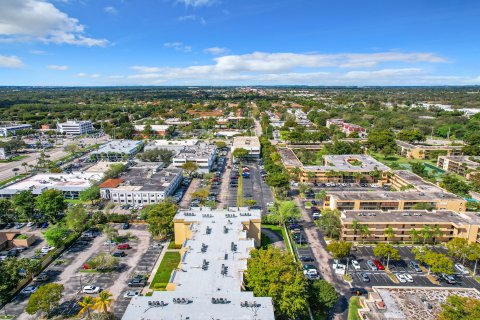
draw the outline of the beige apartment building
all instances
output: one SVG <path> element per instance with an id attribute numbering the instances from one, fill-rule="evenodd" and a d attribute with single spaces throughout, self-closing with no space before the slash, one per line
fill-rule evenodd
<path id="1" fill-rule="evenodd" d="M 437 162 L 437 166 L 442 169 L 448 172 L 454 173 L 460 175 L 464 177 L 468 180 L 472 180 L 480 175 L 480 157 L 454 156 L 439 156 Z"/>
<path id="2" fill-rule="evenodd" d="M 450 156 L 461 155 L 462 153 L 463 146 L 440 145 L 418 144 L 414 144 L 398 140 L 396 142 L 399 149 L 399 154 L 406 158 L 413 159 L 435 159 L 439 156 L 444 156 L 442 155 Z"/>

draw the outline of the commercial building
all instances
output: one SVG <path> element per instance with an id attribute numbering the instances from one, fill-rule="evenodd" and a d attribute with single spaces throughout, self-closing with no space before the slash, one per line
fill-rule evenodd
<path id="1" fill-rule="evenodd" d="M 454 156 L 439 156 L 437 162 L 437 166 L 445 171 L 454 173 L 460 175 L 464 177 L 468 180 L 472 180 L 476 176 L 480 175 L 480 157 Z"/>
<path id="2" fill-rule="evenodd" d="M 480 215 L 469 212 L 461 213 L 445 210 L 436 210 L 432 211 L 422 210 L 391 210 L 387 211 L 377 210 L 346 210 L 341 212 L 341 220 L 342 226 L 341 239 L 346 241 L 389 242 L 412 242 L 410 241 L 420 242 L 420 235 L 426 226 L 430 228 L 431 232 L 431 236 L 425 241 L 440 243 L 447 242 L 456 237 L 464 238 L 470 242 L 480 242 Z M 368 227 L 369 234 L 362 234 L 359 230 L 355 230 L 355 224 L 360 224 Z M 412 229 L 417 231 L 417 239 L 412 238 Z M 386 230 L 390 230 L 392 234 L 388 236 Z"/>
<path id="3" fill-rule="evenodd" d="M 203 142 L 191 147 L 186 147 L 179 149 L 172 159 L 172 166 L 176 167 L 180 167 L 187 162 L 195 162 L 198 166 L 197 173 L 207 173 L 211 170 L 215 160 L 217 156 L 217 148 L 215 144 L 203 143 Z"/>
<path id="4" fill-rule="evenodd" d="M 345 122 L 343 119 L 330 119 L 326 120 L 326 127 L 330 128 L 331 126 L 335 126 L 337 127 L 348 136 L 353 133 L 357 133 L 359 137 L 363 138 L 367 136 L 367 134 L 366 129 L 358 125 L 357 125 L 350 123 Z"/>
<path id="5" fill-rule="evenodd" d="M 6 148 L 1 147 L 0 150 L 0 160 L 6 160 L 10 159 L 11 155 Z"/>
<path id="6" fill-rule="evenodd" d="M 129 140 L 113 140 L 101 146 L 96 150 L 92 151 L 90 154 L 90 159 L 98 161 L 100 160 L 113 162 L 124 161 L 130 159 L 143 148 L 143 141 Z"/>
<path id="7" fill-rule="evenodd" d="M 76 121 L 68 120 L 67 122 L 61 123 L 57 123 L 57 131 L 62 134 L 73 135 L 80 135 L 90 133 L 94 131 L 91 121 Z"/>
<path id="8" fill-rule="evenodd" d="M 240 148 L 244 149 L 248 151 L 248 157 L 253 158 L 258 158 L 260 157 L 260 153 L 261 147 L 258 137 L 254 136 L 237 136 L 233 138 L 232 151 L 232 155 L 235 150 L 236 149 L 240 149 Z"/>
<path id="9" fill-rule="evenodd" d="M 118 178 L 114 179 L 108 179 L 100 185 L 100 195 L 102 199 L 106 199 L 118 204 L 143 205 L 148 205 L 158 203 L 174 193 L 183 179 L 182 170 L 175 168 L 168 168 L 161 170 L 158 168 L 140 166 L 138 167 L 131 167 Z"/>
<path id="10" fill-rule="evenodd" d="M 300 177 L 300 181 L 304 183 L 323 183 L 327 182 L 344 183 L 378 183 L 382 184 L 387 182 L 390 170 L 390 168 L 368 155 L 357 154 L 355 155 L 323 155 L 324 164 L 320 166 L 301 166 L 302 171 Z M 293 160 L 289 162 L 294 165 L 299 164 Z"/>
<path id="11" fill-rule="evenodd" d="M 16 131 L 23 130 L 27 130 L 32 129 L 32 126 L 29 124 L 10 124 L 8 125 L 0 125 L 0 136 L 5 137 L 11 136 L 15 136 L 16 135 Z"/>
<path id="12" fill-rule="evenodd" d="M 177 269 L 173 271 L 165 291 L 154 291 L 152 296 L 137 296 L 132 298 L 122 319 L 127 320 L 185 319 L 194 320 L 217 319 L 243 319 L 274 320 L 274 309 L 271 297 L 255 297 L 252 292 L 242 291 L 243 283 L 243 275 L 247 268 L 247 261 L 250 251 L 260 244 L 261 216 L 261 211 L 246 208 L 210 209 L 204 207 L 179 211 L 174 219 L 175 243 L 181 245 L 181 261 Z"/>
<path id="13" fill-rule="evenodd" d="M 168 132 L 168 131 L 171 126 L 169 125 L 150 125 L 151 129 L 151 133 L 154 134 L 162 136 L 165 136 Z M 143 132 L 145 128 L 146 125 L 134 125 L 134 129 L 137 134 L 143 134 Z"/>
<path id="14" fill-rule="evenodd" d="M 98 172 L 73 172 L 71 173 L 61 173 L 39 174 L 28 177 L 12 184 L 6 186 L 0 189 L 0 198 L 9 198 L 22 191 L 29 190 L 35 195 L 39 195 L 44 191 L 50 189 L 55 189 L 61 191 L 66 199 L 77 199 L 80 193 L 102 179 L 104 173 Z"/>
<path id="15" fill-rule="evenodd" d="M 440 156 L 446 155 L 449 156 L 462 155 L 462 150 L 463 146 L 461 145 L 454 146 L 445 144 L 442 145 L 438 144 L 414 144 L 398 140 L 396 142 L 399 149 L 399 154 L 406 158 L 413 159 L 436 159 Z"/>

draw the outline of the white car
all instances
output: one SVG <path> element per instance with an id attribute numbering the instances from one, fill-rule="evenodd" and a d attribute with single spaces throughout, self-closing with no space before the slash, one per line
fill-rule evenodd
<path id="1" fill-rule="evenodd" d="M 412 283 L 410 282 L 414 282 L 413 278 L 410 274 L 406 273 L 404 275 L 407 281 L 407 282 Z"/>
<path id="2" fill-rule="evenodd" d="M 405 274 L 400 273 L 396 273 L 395 275 L 397 279 L 398 279 L 400 283 L 406 283 L 407 281 L 407 280 L 405 276 Z"/>
<path id="3" fill-rule="evenodd" d="M 140 293 L 139 291 L 135 291 L 129 290 L 130 291 L 126 291 L 123 296 L 125 298 L 132 298 L 139 295 Z"/>
<path id="4" fill-rule="evenodd" d="M 317 270 L 315 269 L 307 269 L 309 270 L 304 270 L 304 275 L 310 280 L 315 280 L 320 278 L 320 276 Z"/>
<path id="5" fill-rule="evenodd" d="M 94 294 L 99 293 L 101 289 L 100 287 L 88 285 L 89 286 L 84 286 L 82 290 L 82 293 L 89 294 Z"/>
<path id="6" fill-rule="evenodd" d="M 460 263 L 456 263 L 454 266 L 456 270 L 457 270 L 461 273 L 463 274 L 467 274 L 469 273 L 467 269 L 461 264 Z"/>
<path id="7" fill-rule="evenodd" d="M 103 244 L 109 246 L 114 246 L 118 244 L 117 242 L 110 240 L 108 240 Z"/>
<path id="8" fill-rule="evenodd" d="M 21 290 L 21 294 L 25 295 L 29 295 L 33 293 L 37 290 L 37 286 L 33 285 L 30 285 Z"/>
<path id="9" fill-rule="evenodd" d="M 27 227 L 31 227 L 35 225 L 35 223 L 33 222 L 28 222 L 27 225 Z"/>
<path id="10" fill-rule="evenodd" d="M 49 246 L 45 246 L 41 248 L 41 253 L 45 254 L 55 249 L 55 247 Z"/>
<path id="11" fill-rule="evenodd" d="M 351 263 L 354 269 L 356 270 L 360 270 L 361 268 L 361 267 L 358 261 L 356 260 L 352 260 Z"/>

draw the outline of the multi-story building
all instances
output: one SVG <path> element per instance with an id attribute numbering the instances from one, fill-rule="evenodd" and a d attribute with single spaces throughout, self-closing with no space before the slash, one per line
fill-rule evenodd
<path id="1" fill-rule="evenodd" d="M 254 136 L 237 136 L 233 138 L 232 151 L 232 155 L 235 150 L 235 149 L 239 149 L 241 148 L 246 150 L 249 152 L 248 155 L 251 158 L 259 158 L 260 156 L 261 146 L 258 137 Z"/>
<path id="2" fill-rule="evenodd" d="M 175 244 L 183 246 L 180 251 L 181 259 L 177 268 L 172 272 L 165 291 L 154 291 L 151 296 L 137 296 L 132 298 L 122 319 L 126 320 L 149 319 L 187 319 L 194 320 L 217 319 L 251 319 L 274 320 L 274 309 L 271 297 L 255 297 L 252 292 L 243 290 L 243 275 L 247 268 L 247 261 L 251 250 L 260 245 L 261 215 L 261 210 L 253 210 L 246 208 L 211 209 L 204 207 L 179 211 L 174 219 Z"/>
<path id="3" fill-rule="evenodd" d="M 391 210 L 387 211 L 377 210 L 346 210 L 341 212 L 341 220 L 342 226 L 341 239 L 346 241 L 389 242 L 423 242 L 421 236 L 423 230 L 430 229 L 430 236 L 424 241 L 438 243 L 447 242 L 456 237 L 464 238 L 470 242 L 480 242 L 480 215 L 471 212 L 457 213 L 452 211 L 444 210 L 429 211 L 423 210 Z M 361 233 L 358 229 L 358 224 L 368 227 L 368 233 Z"/>
<path id="4" fill-rule="evenodd" d="M 479 175 L 480 175 L 480 157 L 454 156 L 439 156 L 437 162 L 437 166 L 445 171 L 454 173 L 460 175 L 464 177 L 468 180 L 471 180 Z"/>
<path id="5" fill-rule="evenodd" d="M 106 199 L 118 204 L 143 205 L 148 205 L 158 203 L 174 193 L 183 179 L 182 170 L 175 168 L 168 168 L 158 171 L 149 167 L 131 167 L 117 179 L 108 179 L 100 185 L 100 195 L 102 199 Z"/>
<path id="6" fill-rule="evenodd" d="M 31 128 L 33 127 L 29 124 L 12 124 L 8 125 L 1 125 L 0 128 L 0 136 L 5 137 L 11 136 L 15 136 L 16 135 L 16 131 L 33 129 Z"/>
<path id="7" fill-rule="evenodd" d="M 152 132 L 150 133 L 162 136 L 164 136 L 167 134 L 169 129 L 170 129 L 171 125 L 150 125 L 151 127 Z M 134 125 L 134 129 L 137 135 L 138 134 L 143 134 L 143 132 L 145 128 L 146 125 Z"/>
<path id="8" fill-rule="evenodd" d="M 462 155 L 463 146 L 461 145 L 454 146 L 450 145 L 441 145 L 437 144 L 433 145 L 425 143 L 423 144 L 414 144 L 403 141 L 398 140 L 396 141 L 398 148 L 399 154 L 406 158 L 413 159 L 437 159 L 437 157 L 445 155 L 449 156 Z"/>
<path id="9" fill-rule="evenodd" d="M 131 158 L 142 149 L 143 145 L 143 141 L 129 140 L 113 140 L 101 146 L 96 150 L 95 150 L 90 153 L 90 159 L 98 161 L 100 160 L 112 162 L 125 161 Z"/>
<path id="10" fill-rule="evenodd" d="M 91 121 L 79 121 L 69 120 L 63 123 L 57 123 L 57 131 L 62 134 L 73 135 L 80 135 L 90 133 L 94 131 Z"/>
<path id="11" fill-rule="evenodd" d="M 195 162 L 198 166 L 197 173 L 207 173 L 211 171 L 212 167 L 217 156 L 217 148 L 215 144 L 199 143 L 192 147 L 185 147 L 181 149 L 176 153 L 172 159 L 172 166 L 176 167 L 180 167 L 187 162 Z"/>
<path id="12" fill-rule="evenodd" d="M 366 129 L 358 125 L 347 123 L 342 119 L 329 119 L 327 120 L 326 121 L 326 127 L 330 128 L 331 126 L 335 126 L 337 127 L 348 136 L 353 133 L 358 133 L 359 137 L 366 137 L 367 135 Z"/>
<path id="13" fill-rule="evenodd" d="M 325 183 L 329 182 L 342 183 L 378 183 L 382 184 L 387 182 L 390 168 L 381 163 L 370 156 L 366 155 L 323 155 L 324 164 L 320 166 L 302 166 L 301 169 L 300 181 L 304 183 Z"/>
<path id="14" fill-rule="evenodd" d="M 11 155 L 6 148 L 1 147 L 0 150 L 0 160 L 6 160 L 10 159 Z"/>

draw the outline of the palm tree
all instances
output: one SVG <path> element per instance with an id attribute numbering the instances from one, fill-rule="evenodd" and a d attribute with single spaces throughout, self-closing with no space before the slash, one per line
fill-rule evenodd
<path id="1" fill-rule="evenodd" d="M 29 171 L 27 170 L 28 166 L 28 163 L 27 162 L 23 162 L 22 161 L 21 166 L 23 166 L 25 170 L 25 174 Z"/>
<path id="2" fill-rule="evenodd" d="M 440 237 L 442 233 L 440 229 L 439 225 L 435 225 L 434 229 L 432 230 L 432 234 L 434 242 L 434 247 L 436 244 L 437 237 Z"/>
<path id="3" fill-rule="evenodd" d="M 426 240 L 432 236 L 432 231 L 430 227 L 431 226 L 424 225 L 423 229 L 421 231 L 421 235 L 423 239 L 423 245 L 425 245 Z"/>
<path id="4" fill-rule="evenodd" d="M 91 314 L 91 310 L 94 309 L 95 305 L 95 298 L 94 298 L 90 296 L 83 296 L 83 299 L 77 303 L 83 308 L 79 311 L 78 315 L 81 315 L 85 313 L 87 314 L 87 319 L 92 319 Z"/>
<path id="5" fill-rule="evenodd" d="M 354 219 L 352 222 L 352 228 L 354 232 L 354 235 L 356 235 L 358 230 L 362 229 L 361 228 L 361 225 L 358 220 Z"/>
<path id="6" fill-rule="evenodd" d="M 411 229 L 410 231 L 411 241 L 412 239 L 412 244 L 416 244 L 414 243 L 418 242 L 419 238 L 419 232 L 415 229 Z"/>
<path id="7" fill-rule="evenodd" d="M 371 232 L 367 225 L 361 225 L 360 230 L 361 235 L 362 239 L 362 244 L 364 244 L 365 238 L 371 236 Z"/>
<path id="8" fill-rule="evenodd" d="M 115 300 L 111 298 L 112 294 L 107 291 L 101 291 L 95 301 L 95 308 L 99 311 L 103 311 L 104 314 L 108 313 L 108 310 Z"/>
<path id="9" fill-rule="evenodd" d="M 387 243 L 389 243 L 390 239 L 394 237 L 394 231 L 392 227 L 390 226 L 384 230 L 384 234 L 387 238 L 388 239 Z"/>

